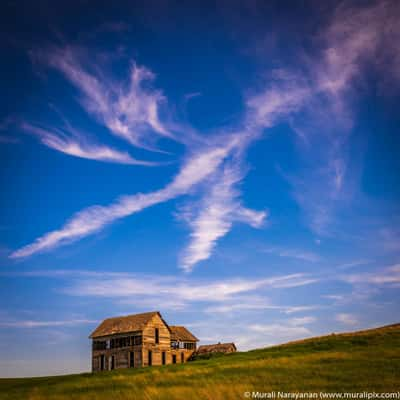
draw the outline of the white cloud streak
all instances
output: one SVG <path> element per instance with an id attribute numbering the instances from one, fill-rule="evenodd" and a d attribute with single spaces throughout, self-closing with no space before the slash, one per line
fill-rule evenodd
<path id="1" fill-rule="evenodd" d="M 262 251 L 268 253 L 276 254 L 280 257 L 292 258 L 315 263 L 321 261 L 321 257 L 317 254 L 313 252 L 296 249 L 277 247 L 269 247 L 267 248 L 263 248 Z"/>
<path id="2" fill-rule="evenodd" d="M 72 136 L 53 128 L 52 131 L 36 126 L 24 122 L 21 126 L 22 129 L 39 137 L 41 143 L 48 147 L 68 155 L 85 159 L 124 164 L 148 166 L 155 166 L 160 164 L 151 162 L 134 159 L 126 152 L 122 152 L 105 145 L 101 145 L 89 142 L 89 140 L 82 135 L 76 135 Z"/>
<path id="3" fill-rule="evenodd" d="M 130 79 L 128 83 L 117 83 L 94 68 L 90 71 L 84 67 L 85 56 L 82 49 L 67 47 L 62 49 L 55 49 L 49 54 L 39 55 L 39 59 L 43 58 L 48 64 L 61 72 L 83 95 L 82 104 L 89 114 L 93 115 L 115 135 L 127 141 L 133 145 L 151 150 L 147 140 L 154 141 L 155 137 L 160 136 L 173 139 L 173 136 L 161 121 L 159 115 L 160 106 L 166 100 L 161 92 L 150 88 L 149 85 L 156 76 L 148 69 L 133 63 L 130 72 Z"/>
<path id="4" fill-rule="evenodd" d="M 266 214 L 245 208 L 240 205 L 236 186 L 241 179 L 229 170 L 224 162 L 233 148 L 242 147 L 243 154 L 247 142 L 259 137 L 262 130 L 273 126 L 283 117 L 291 119 L 297 130 L 306 132 L 308 141 L 313 140 L 313 144 L 328 149 L 326 155 L 310 162 L 310 169 L 299 179 L 290 179 L 295 188 L 294 196 L 309 217 L 311 228 L 320 235 L 326 233 L 326 226 L 331 223 L 333 211 L 343 190 L 347 172 L 347 167 L 344 152 L 348 130 L 337 131 L 332 129 L 317 135 L 309 133 L 308 125 L 303 126 L 295 119 L 299 111 L 304 111 L 314 126 L 329 126 L 333 115 L 346 122 L 340 126 L 346 128 L 348 114 L 343 104 L 346 92 L 363 67 L 365 62 L 377 54 L 382 58 L 380 42 L 399 31 L 393 16 L 398 14 L 397 8 L 391 11 L 393 3 L 383 2 L 376 6 L 350 9 L 343 6 L 339 7 L 329 27 L 320 36 L 323 46 L 321 61 L 310 63 L 307 73 L 301 75 L 287 70 L 278 70 L 267 88 L 248 98 L 243 131 L 235 136 L 236 143 L 231 142 L 227 147 L 216 146 L 203 153 L 196 153 L 182 168 L 179 174 L 165 188 L 149 193 L 122 197 L 109 206 L 92 206 L 74 215 L 61 229 L 45 234 L 33 243 L 10 254 L 14 258 L 23 257 L 64 244 L 96 232 L 117 219 L 131 215 L 152 205 L 163 202 L 186 193 L 199 183 L 215 175 L 215 182 L 206 190 L 198 212 L 188 221 L 192 230 L 190 242 L 182 257 L 182 267 L 189 272 L 196 263 L 209 258 L 218 239 L 229 233 L 234 221 L 245 222 L 257 228 L 265 218 Z M 132 64 L 129 83 L 117 83 L 93 66 L 84 66 L 85 55 L 81 49 L 66 47 L 44 55 L 36 55 L 61 72 L 81 93 L 83 106 L 114 134 L 139 147 L 147 148 L 159 137 L 177 139 L 160 119 L 160 108 L 165 99 L 161 92 L 153 89 L 149 85 L 154 79 L 154 74 L 146 68 Z M 75 146 L 68 146 L 68 142 L 49 136 L 46 144 L 68 152 L 94 157 L 93 152 Z M 124 155 L 119 153 L 105 154 L 97 148 L 95 154 L 101 153 L 103 158 L 126 159 Z M 331 111 L 329 124 L 326 124 L 326 110 Z M 386 51 L 392 54 L 397 45 L 393 44 Z M 318 166 L 322 159 L 326 160 L 325 165 Z M 184 135 L 180 135 L 179 141 L 185 142 Z"/>
<path id="5" fill-rule="evenodd" d="M 139 275 L 126 272 L 117 272 L 82 270 L 52 270 L 14 271 L 0 272 L 0 276 L 7 277 L 40 278 L 57 279 L 67 282 L 67 286 L 61 291 L 69 295 L 117 299 L 120 304 L 138 305 L 147 309 L 152 308 L 158 308 L 161 303 L 164 309 L 181 309 L 189 306 L 193 303 L 201 302 L 205 305 L 204 312 L 213 314 L 246 311 L 257 311 L 274 310 L 287 314 L 300 313 L 321 308 L 317 305 L 281 305 L 271 304 L 270 300 L 263 295 L 263 291 L 279 290 L 286 290 L 318 283 L 318 278 L 302 273 L 254 278 L 243 278 L 239 277 L 221 280 L 192 280 L 187 277 L 172 275 Z"/>
<path id="6" fill-rule="evenodd" d="M 310 97 L 310 88 L 302 83 L 296 82 L 295 78 L 283 76 L 262 91 L 248 98 L 246 105 L 248 110 L 247 120 L 250 126 L 265 128 L 269 128 L 275 125 L 281 117 L 285 117 L 300 110 L 303 106 L 305 101 Z"/>
<path id="7" fill-rule="evenodd" d="M 357 319 L 354 315 L 347 313 L 340 313 L 335 315 L 335 320 L 345 325 L 354 326 L 359 324 L 357 323 L 359 323 Z"/>
<path id="8" fill-rule="evenodd" d="M 256 297 L 247 295 L 244 297 L 237 298 L 232 301 L 228 301 L 221 305 L 216 305 L 210 306 L 205 309 L 205 312 L 213 314 L 216 313 L 224 314 L 231 313 L 236 313 L 244 311 L 246 312 L 255 311 L 264 311 L 273 310 L 281 312 L 285 314 L 289 314 L 300 313 L 313 310 L 320 308 L 320 306 L 316 305 L 299 306 L 287 305 L 278 305 L 270 303 L 269 299 L 261 297 Z"/>
<path id="9" fill-rule="evenodd" d="M 296 326 L 310 324 L 314 323 L 317 319 L 315 317 L 311 316 L 305 316 L 303 317 L 298 317 L 292 318 L 288 320 L 288 324 L 293 325 L 291 326 Z"/>
<path id="10" fill-rule="evenodd" d="M 98 231 L 115 220 L 131 215 L 148 207 L 187 193 L 198 184 L 211 177 L 213 181 L 212 192 L 207 201 L 203 201 L 203 210 L 191 222 L 192 232 L 189 248 L 185 253 L 183 267 L 189 272 L 196 263 L 209 257 L 217 240 L 231 229 L 233 221 L 240 221 L 259 228 L 266 214 L 243 207 L 238 199 L 239 193 L 233 186 L 241 180 L 240 171 L 235 171 L 235 176 L 222 166 L 225 160 L 235 150 L 243 149 L 249 139 L 249 132 L 226 133 L 218 138 L 214 138 L 209 146 L 191 153 L 178 174 L 165 188 L 146 194 L 139 194 L 122 197 L 109 206 L 92 206 L 77 213 L 61 228 L 39 237 L 35 242 L 13 252 L 10 257 L 17 258 L 24 257 L 68 243 Z M 160 135 L 172 137 L 158 119 L 158 105 L 163 98 L 160 92 L 144 88 L 144 82 L 153 80 L 154 76 L 148 69 L 133 65 L 130 85 L 126 90 L 116 83 L 100 79 L 99 73 L 89 73 L 82 65 L 81 58 L 77 49 L 68 48 L 54 52 L 46 58 L 48 63 L 62 72 L 80 91 L 83 96 L 82 102 L 87 111 L 103 122 L 113 133 L 123 137 L 131 143 L 140 147 L 146 144 L 141 140 L 149 135 L 148 127 Z M 31 126 L 26 126 L 48 146 L 72 155 L 120 162 L 150 164 L 132 159 L 128 154 L 89 145 L 83 146 L 83 140 L 72 140 L 58 132 L 54 133 L 44 129 Z"/>
<path id="11" fill-rule="evenodd" d="M 400 287 L 400 264 L 396 264 L 382 269 L 374 272 L 355 274 L 345 275 L 341 277 L 344 281 L 353 284 L 365 284 L 381 286 L 385 285 L 395 287 Z"/>
<path id="12" fill-rule="evenodd" d="M 129 216 L 155 204 L 161 203 L 188 192 L 194 186 L 203 180 L 214 171 L 228 154 L 230 149 L 229 143 L 226 148 L 215 148 L 207 150 L 195 155 L 187 161 L 173 180 L 165 188 L 146 194 L 138 194 L 121 197 L 109 206 L 92 206 L 81 211 L 74 215 L 64 226 L 59 229 L 48 233 L 37 239 L 32 243 L 17 250 L 10 255 L 11 258 L 21 258 L 71 242 L 94 233 L 118 219 Z"/>
<path id="13" fill-rule="evenodd" d="M 112 298 L 127 298 L 135 302 L 143 300 L 147 301 L 150 298 L 155 302 L 173 301 L 177 304 L 182 305 L 193 302 L 209 302 L 213 303 L 233 301 L 240 295 L 262 290 L 263 288 L 276 289 L 285 289 L 309 285 L 318 281 L 303 274 L 302 273 L 264 278 L 252 279 L 239 278 L 220 281 L 191 281 L 173 276 L 158 277 L 154 276 L 134 276 L 130 275 L 122 277 L 92 277 L 88 279 L 79 279 L 71 286 L 65 289 L 66 294 L 78 296 L 88 296 Z M 296 309 L 292 307 L 282 307 L 283 312 L 294 312 L 303 311 L 303 309 Z M 260 299 L 256 297 L 255 302 L 259 305 Z"/>
<path id="14" fill-rule="evenodd" d="M 307 328 L 302 326 L 294 326 L 287 324 L 256 324 L 250 325 L 249 329 L 252 331 L 273 337 L 279 337 L 281 341 L 289 337 L 298 336 L 304 336 L 311 335 L 311 331 Z"/>
<path id="15" fill-rule="evenodd" d="M 371 263 L 372 261 L 368 259 L 360 259 L 356 260 L 344 263 L 336 267 L 339 269 L 350 269 L 355 267 L 364 266 Z"/>
<path id="16" fill-rule="evenodd" d="M 39 328 L 68 326 L 72 326 L 84 324 L 91 324 L 99 322 L 95 320 L 83 319 L 73 319 L 71 320 L 63 320 L 45 321 L 29 320 L 7 321 L 0 321 L 0 328 Z"/>
<path id="17" fill-rule="evenodd" d="M 398 55 L 400 47 L 398 40 L 400 33 L 398 22 L 400 14 L 400 8 L 396 1 L 384 1 L 370 3 L 367 7 L 349 7 L 349 3 L 343 3 L 337 7 L 331 23 L 322 38 L 328 43 L 321 64 L 316 71 L 317 81 L 320 89 L 326 91 L 335 96 L 344 90 L 348 89 L 354 79 L 363 75 L 363 68 L 368 62 L 380 70 L 384 69 L 386 73 L 395 73 L 392 78 L 396 79 L 397 72 L 400 62 Z"/>
<path id="18" fill-rule="evenodd" d="M 382 1 L 363 7 L 351 7 L 346 1 L 337 7 L 329 24 L 316 38 L 321 47 L 320 56 L 302 57 L 310 60 L 304 64 L 301 73 L 285 68 L 275 71 L 265 89 L 248 100 L 249 116 L 249 124 L 268 128 L 285 118 L 300 137 L 299 146 L 304 155 L 305 167 L 295 177 L 286 177 L 293 188 L 293 196 L 303 210 L 307 223 L 313 231 L 319 235 L 329 235 L 335 220 L 335 215 L 342 202 L 351 192 L 351 181 L 347 158 L 347 144 L 352 125 L 353 108 L 350 102 L 354 93 L 355 83 L 363 80 L 366 65 L 371 65 L 380 73 L 382 84 L 388 79 L 396 85 L 400 82 L 399 68 L 400 64 L 400 30 L 397 22 L 400 15 L 400 8 L 396 2 Z M 317 154 L 316 147 L 320 150 Z"/>
<path id="19" fill-rule="evenodd" d="M 234 221 L 241 221 L 251 225 L 253 227 L 260 227 L 266 216 L 266 212 L 260 212 L 243 208 L 238 198 L 240 193 L 236 186 L 241 180 L 242 176 L 238 168 L 231 165 L 226 165 L 220 173 L 216 173 L 211 180 L 205 184 L 210 188 L 204 192 L 203 198 L 200 204 L 195 204 L 195 208 L 199 210 L 194 217 L 187 216 L 192 231 L 190 235 L 190 242 L 183 254 L 181 261 L 182 268 L 188 272 L 192 270 L 193 266 L 199 262 L 209 258 L 217 241 L 231 230 Z"/>

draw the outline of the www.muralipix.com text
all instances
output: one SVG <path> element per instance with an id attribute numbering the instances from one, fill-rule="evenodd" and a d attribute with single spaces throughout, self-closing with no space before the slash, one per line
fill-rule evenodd
<path id="1" fill-rule="evenodd" d="M 366 400 L 375 399 L 400 399 L 400 392 L 386 392 L 381 393 L 375 392 L 287 392 L 273 391 L 269 392 L 253 391 L 244 392 L 244 398 L 261 399 L 288 399 L 292 400 L 311 399 L 362 399 Z"/>

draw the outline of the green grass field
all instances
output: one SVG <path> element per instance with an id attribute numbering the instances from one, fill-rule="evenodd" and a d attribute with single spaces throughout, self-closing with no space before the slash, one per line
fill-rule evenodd
<path id="1" fill-rule="evenodd" d="M 43 399 L 117 400 L 124 399 L 208 399 L 212 400 L 227 399 L 244 399 L 244 392 L 279 392 L 393 392 L 400 391 L 400 324 L 360 332 L 320 337 L 269 348 L 216 357 L 207 360 L 195 361 L 186 364 L 128 370 L 119 370 L 94 374 L 84 374 L 42 378 L 0 379 L 0 399 L 36 400 Z"/>

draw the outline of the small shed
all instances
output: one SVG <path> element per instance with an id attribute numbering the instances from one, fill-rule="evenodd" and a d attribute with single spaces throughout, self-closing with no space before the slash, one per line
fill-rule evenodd
<path id="1" fill-rule="evenodd" d="M 237 351 L 236 347 L 234 343 L 216 343 L 218 344 L 203 345 L 199 346 L 199 347 L 196 352 L 197 355 L 202 355 L 212 353 L 232 353 Z"/>

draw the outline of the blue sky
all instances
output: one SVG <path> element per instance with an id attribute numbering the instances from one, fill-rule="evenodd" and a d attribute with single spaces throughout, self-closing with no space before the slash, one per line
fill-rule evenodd
<path id="1" fill-rule="evenodd" d="M 2 5 L 2 90 L 0 116 L 1 203 L 0 212 L 0 282 L 2 297 L 0 312 L 0 376 L 46 375 L 90 370 L 90 332 L 106 317 L 159 309 L 169 323 L 186 325 L 202 342 L 233 341 L 244 350 L 326 333 L 366 328 L 399 321 L 400 253 L 399 113 L 400 55 L 399 4 L 395 1 L 359 2 L 191 2 L 184 5 L 168 1 L 125 2 L 93 6 L 69 1 L 56 6 L 46 1 L 33 5 L 13 3 Z"/>

